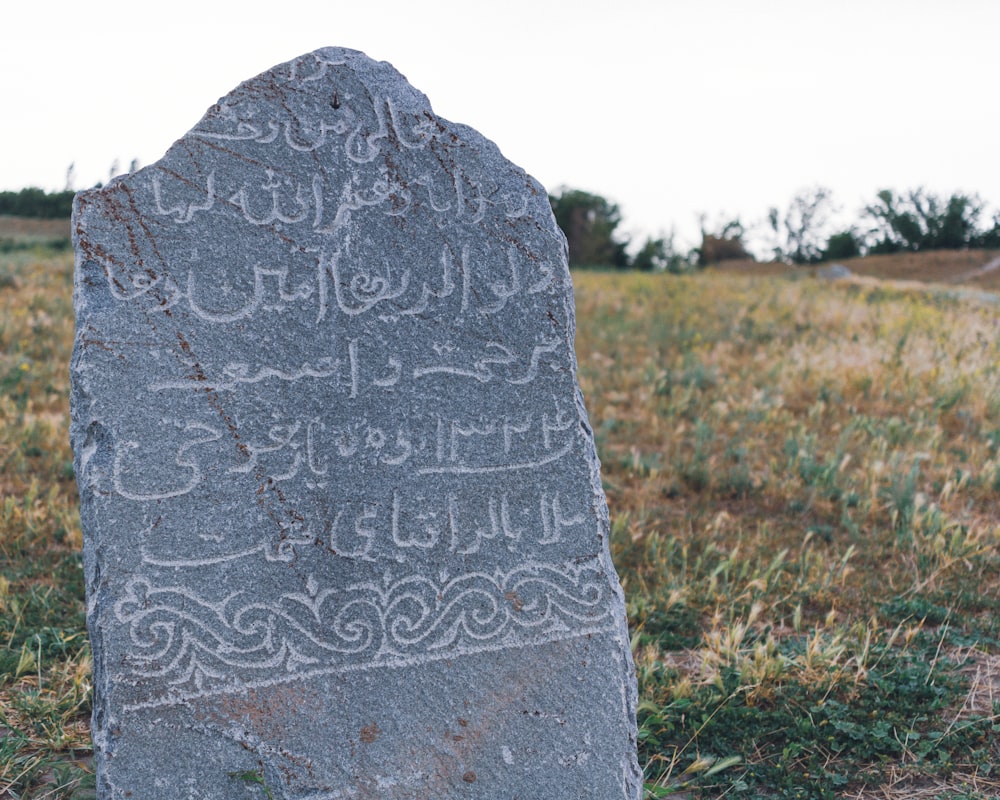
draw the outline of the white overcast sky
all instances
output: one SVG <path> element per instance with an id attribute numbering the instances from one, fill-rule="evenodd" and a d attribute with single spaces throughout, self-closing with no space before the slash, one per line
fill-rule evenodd
<path id="1" fill-rule="evenodd" d="M 349 46 L 391 63 L 428 96 L 438 115 L 476 127 L 551 191 L 565 185 L 599 193 L 620 204 L 624 229 L 638 237 L 676 228 L 683 243 L 694 244 L 700 212 L 712 221 L 728 214 L 752 223 L 805 187 L 827 185 L 850 217 L 881 188 L 976 192 L 995 209 L 1000 202 L 1000 0 L 502 0 L 277 0 L 137 2 L 121 0 L 82 0 L 72 3 L 8 2 L 0 18 L 0 189 L 65 188 L 67 167 L 75 163 L 75 189 L 107 180 L 112 162 L 150 164 L 199 120 L 207 108 L 243 80 L 319 46 Z"/>

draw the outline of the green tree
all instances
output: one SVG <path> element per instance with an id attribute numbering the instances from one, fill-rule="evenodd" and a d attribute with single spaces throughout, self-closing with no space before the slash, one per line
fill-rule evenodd
<path id="1" fill-rule="evenodd" d="M 828 239 L 822 255 L 822 260 L 847 259 L 862 256 L 862 240 L 853 227 L 850 229 L 832 234 Z"/>
<path id="2" fill-rule="evenodd" d="M 933 237 L 929 245 L 944 249 L 958 249 L 969 246 L 975 240 L 979 217 L 982 212 L 982 203 L 976 198 L 960 194 L 954 194 L 946 201 L 944 209 L 938 216 L 931 215 L 930 219 L 934 220 Z"/>
<path id="3" fill-rule="evenodd" d="M 793 198 L 788 207 L 783 213 L 776 208 L 771 208 L 768 215 L 768 223 L 776 242 L 773 248 L 775 259 L 796 264 L 811 264 L 822 260 L 831 216 L 834 211 L 831 189 L 817 186 L 799 191 Z"/>
<path id="4" fill-rule="evenodd" d="M 996 213 L 993 218 L 991 227 L 978 231 L 970 244 L 971 247 L 990 249 L 1000 249 L 1000 213 Z"/>
<path id="5" fill-rule="evenodd" d="M 979 245 L 981 235 L 978 226 L 978 221 L 984 206 L 977 196 L 957 193 L 945 198 L 926 192 L 922 187 L 898 195 L 887 189 L 879 191 L 875 202 L 865 207 L 864 214 L 871 224 L 868 234 L 869 242 L 868 250 L 872 253 L 885 253 L 941 249 L 958 249 Z"/>
<path id="6" fill-rule="evenodd" d="M 561 193 L 549 198 L 557 223 L 567 238 L 570 267 L 612 267 L 622 269 L 630 267 L 630 260 L 626 251 L 628 239 L 617 236 L 617 228 L 621 221 L 620 211 L 617 205 L 603 197 L 583 191 L 564 188 Z"/>
<path id="7" fill-rule="evenodd" d="M 648 238 L 632 259 L 632 267 L 637 270 L 646 271 L 668 272 L 678 274 L 690 271 L 692 264 L 691 259 L 678 252 L 675 243 L 675 234 L 672 230 L 669 235 L 656 239 Z"/>
<path id="8" fill-rule="evenodd" d="M 74 192 L 70 190 L 52 193 L 48 193 L 39 188 L 30 187 L 15 191 L 0 191 L 0 214 L 23 217 L 44 218 L 49 219 L 64 218 L 68 219 L 71 215 Z"/>

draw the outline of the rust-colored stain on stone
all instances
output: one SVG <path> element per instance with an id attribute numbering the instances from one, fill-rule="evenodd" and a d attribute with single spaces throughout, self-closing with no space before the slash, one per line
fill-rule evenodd
<path id="1" fill-rule="evenodd" d="M 279 740 L 286 737 L 299 723 L 299 718 L 309 715 L 304 709 L 310 708 L 310 693 L 307 686 L 288 684 L 264 689 L 251 689 L 242 695 L 228 695 L 221 697 L 215 709 L 209 709 L 204 718 L 226 719 L 246 725 L 258 736 L 266 740 Z"/>
<path id="2" fill-rule="evenodd" d="M 524 608 L 525 601 L 518 596 L 516 592 L 512 591 L 509 591 L 504 594 L 504 599 L 511 603 L 515 611 L 520 611 Z"/>
<path id="3" fill-rule="evenodd" d="M 363 743 L 370 744 L 376 741 L 381 733 L 376 722 L 370 725 L 362 727 L 360 734 L 360 738 Z"/>

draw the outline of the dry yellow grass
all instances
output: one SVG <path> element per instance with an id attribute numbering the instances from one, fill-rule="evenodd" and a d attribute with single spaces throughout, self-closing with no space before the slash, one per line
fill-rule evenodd
<path id="1" fill-rule="evenodd" d="M 708 709 L 728 710 L 768 738 L 773 714 L 763 711 L 814 686 L 836 686 L 844 703 L 876 702 L 869 678 L 887 658 L 930 660 L 949 672 L 966 660 L 970 686 L 940 717 L 940 730 L 925 732 L 947 739 L 977 712 L 978 731 L 997 722 L 995 654 L 1000 645 L 1000 316 L 993 302 L 957 299 L 932 287 L 898 286 L 891 282 L 828 282 L 803 275 L 769 276 L 713 270 L 691 277 L 576 272 L 581 380 L 598 442 L 613 521 L 615 556 L 626 588 L 646 711 L 642 727 L 658 736 L 650 764 L 659 791 L 677 792 L 696 774 L 726 763 L 696 756 L 708 729 L 662 741 L 685 714 L 682 703 L 703 702 L 707 686 L 727 687 Z M 991 796 L 996 779 L 975 764 L 1000 755 L 996 739 L 978 737 L 974 759 L 933 768 L 916 745 L 903 745 L 898 762 L 884 752 L 870 763 L 835 744 L 824 756 L 831 775 L 839 769 L 853 774 L 837 797 Z M 750 775 L 758 764 L 774 769 L 784 751 L 797 752 L 796 738 L 740 754 Z M 818 796 L 815 772 L 801 778 L 799 797 Z M 720 797 L 743 779 L 735 766 L 733 783 L 716 783 Z M 807 769 L 804 751 L 795 758 L 795 769 Z M 865 738 L 858 748 L 878 746 Z"/>
<path id="2" fill-rule="evenodd" d="M 991 545 L 1000 533 L 998 446 L 1000 442 L 1000 317 L 995 306 L 947 300 L 930 294 L 812 280 L 785 280 L 712 273 L 683 278 L 579 273 L 575 276 L 579 311 L 578 349 L 583 386 L 598 437 L 612 509 L 619 518 L 627 517 L 636 541 L 651 530 L 749 545 L 769 553 L 799 545 L 812 530 L 831 555 L 855 544 L 854 572 L 837 596 L 842 608 L 866 609 L 872 583 L 882 583 L 890 593 L 934 585 L 958 565 L 943 555 L 922 566 L 908 566 L 909 553 L 886 570 L 878 566 L 892 555 L 900 513 L 916 526 L 930 516 L 939 528 L 961 527 L 965 539 Z"/>
<path id="3" fill-rule="evenodd" d="M 947 711 L 946 724 L 993 713 L 1000 637 L 1000 320 L 997 306 L 912 287 L 711 271 L 693 276 L 577 273 L 578 349 L 582 383 L 601 455 L 613 522 L 613 547 L 627 592 L 645 701 L 657 705 L 688 697 L 735 669 L 743 682 L 740 695 L 764 706 L 779 702 L 787 682 L 825 680 L 863 687 L 880 647 L 909 648 L 918 632 L 959 631 L 965 643 L 942 645 L 941 660 L 968 658 L 966 702 Z M 68 442 L 68 361 L 72 335 L 71 254 L 20 249 L 0 256 L 0 680 L 0 798 L 68 797 L 86 778 L 85 754 L 89 655 L 83 644 L 80 533 Z M 958 763 L 947 773 L 914 773 L 913 763 L 887 764 L 881 783 L 853 786 L 843 797 L 931 796 L 964 791 L 962 782 L 989 797 L 995 778 Z M 65 221 L 21 229 L 0 219 L 0 237 L 65 238 Z M 674 744 L 679 770 L 708 772 L 725 762 L 697 756 L 687 738 Z M 803 646 L 792 655 L 783 644 L 798 637 Z"/>

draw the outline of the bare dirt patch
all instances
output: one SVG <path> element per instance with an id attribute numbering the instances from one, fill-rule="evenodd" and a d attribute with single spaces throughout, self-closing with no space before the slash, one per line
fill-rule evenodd
<path id="1" fill-rule="evenodd" d="M 891 281 L 971 286 L 986 291 L 1000 291 L 1000 251 L 968 249 L 875 255 L 843 260 L 838 262 L 849 269 L 853 275 L 883 281 Z M 776 275 L 795 276 L 813 275 L 828 264 L 796 267 L 779 262 L 757 262 L 750 260 L 732 260 L 710 267 L 711 271 L 758 276 L 772 276 Z"/>
<path id="2" fill-rule="evenodd" d="M 15 241 L 46 239 L 65 239 L 70 237 L 70 219 L 34 219 L 0 215 L 0 239 L 11 239 Z"/>

